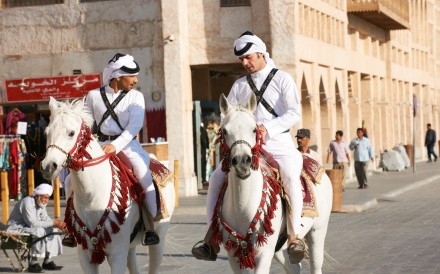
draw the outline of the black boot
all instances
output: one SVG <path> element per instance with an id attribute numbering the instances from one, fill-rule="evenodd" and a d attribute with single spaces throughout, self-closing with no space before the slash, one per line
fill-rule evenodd
<path id="1" fill-rule="evenodd" d="M 201 260 L 212 261 L 216 261 L 217 257 L 217 255 L 214 251 L 212 247 L 207 243 L 203 241 L 198 241 L 200 242 L 196 243 L 192 249 L 192 253 L 196 259 Z M 197 247 L 198 244 L 202 244 L 198 246 Z"/>
<path id="2" fill-rule="evenodd" d="M 155 245 L 159 243 L 160 241 L 160 239 L 156 232 L 152 230 L 150 230 L 145 232 L 142 239 L 142 243 L 144 246 L 147 245 Z"/>

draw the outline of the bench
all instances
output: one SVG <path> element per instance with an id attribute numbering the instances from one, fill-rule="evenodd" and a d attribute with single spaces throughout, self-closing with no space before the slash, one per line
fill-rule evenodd
<path id="1" fill-rule="evenodd" d="M 17 233 L 7 232 L 7 226 L 0 221 L 0 247 L 7 258 L 11 266 L 15 272 L 22 272 L 26 270 L 26 268 L 23 263 L 27 260 L 29 264 L 31 258 L 30 249 L 34 244 L 38 242 L 51 235 L 64 235 L 64 232 L 53 232 L 39 238 L 30 234 L 26 233 Z M 16 258 L 19 267 L 16 267 L 8 253 L 8 250 L 12 250 Z"/>

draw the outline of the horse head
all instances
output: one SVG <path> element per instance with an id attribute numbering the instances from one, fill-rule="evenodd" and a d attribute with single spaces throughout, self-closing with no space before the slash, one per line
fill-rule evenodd
<path id="1" fill-rule="evenodd" d="M 219 103 L 221 112 L 224 117 L 221 128 L 221 133 L 224 144 L 229 152 L 230 165 L 235 172 L 237 177 L 241 179 L 245 179 L 250 176 L 252 161 L 254 154 L 252 150 L 255 146 L 257 141 L 257 134 L 256 121 L 253 115 L 256 107 L 256 96 L 252 93 L 249 97 L 245 105 L 239 105 L 231 104 L 223 94 L 220 97 Z"/>
<path id="2" fill-rule="evenodd" d="M 78 100 L 61 102 L 51 97 L 49 102 L 50 116 L 50 121 L 45 130 L 47 136 L 46 151 L 46 155 L 41 163 L 41 171 L 45 179 L 52 180 L 58 175 L 62 168 L 66 167 L 71 157 L 73 152 L 78 148 L 78 141 L 85 132 L 84 128 L 89 128 L 93 121 L 93 118 L 84 105 L 84 100 Z"/>

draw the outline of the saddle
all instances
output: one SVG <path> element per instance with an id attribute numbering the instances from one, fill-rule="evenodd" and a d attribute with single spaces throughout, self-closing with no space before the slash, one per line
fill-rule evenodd
<path id="1" fill-rule="evenodd" d="M 154 158 L 150 158 L 150 162 L 149 167 L 153 180 L 154 187 L 156 192 L 157 210 L 157 215 L 152 217 L 154 221 L 157 221 L 166 218 L 170 216 L 166 206 L 165 201 L 163 194 L 163 190 L 171 180 L 172 176 L 172 172 L 160 162 Z M 130 162 L 125 154 L 121 150 L 117 155 L 123 164 L 133 173 L 133 168 Z"/>

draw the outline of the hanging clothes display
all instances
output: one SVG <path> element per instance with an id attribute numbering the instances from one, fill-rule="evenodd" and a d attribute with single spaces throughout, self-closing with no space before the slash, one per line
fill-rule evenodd
<path id="1" fill-rule="evenodd" d="M 17 108 L 15 108 L 7 114 L 6 119 L 5 132 L 6 134 L 15 135 L 17 134 L 17 130 L 18 122 L 21 121 L 25 121 L 26 116 L 22 111 Z"/>
<path id="2" fill-rule="evenodd" d="M 27 160 L 27 167 L 30 169 L 34 169 L 34 181 L 35 187 L 43 183 L 51 184 L 51 181 L 44 179 L 40 170 L 40 163 L 44 156 L 46 152 L 46 136 L 44 133 L 45 128 L 48 124 L 42 115 L 37 123 L 31 123 L 27 125 L 27 133 L 24 138 L 27 150 L 28 155 Z"/>
<path id="3" fill-rule="evenodd" d="M 27 195 L 27 182 L 26 163 L 25 159 L 27 154 L 26 146 L 24 140 L 20 136 L 16 135 L 0 135 L 0 169 L 3 171 L 7 171 L 8 175 L 9 199 L 20 199 Z"/>

